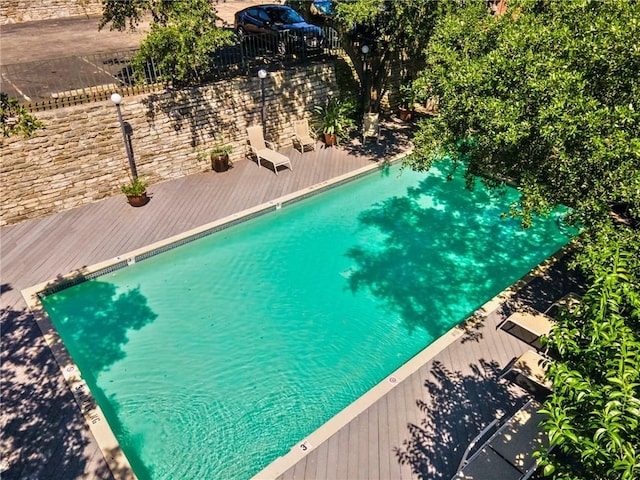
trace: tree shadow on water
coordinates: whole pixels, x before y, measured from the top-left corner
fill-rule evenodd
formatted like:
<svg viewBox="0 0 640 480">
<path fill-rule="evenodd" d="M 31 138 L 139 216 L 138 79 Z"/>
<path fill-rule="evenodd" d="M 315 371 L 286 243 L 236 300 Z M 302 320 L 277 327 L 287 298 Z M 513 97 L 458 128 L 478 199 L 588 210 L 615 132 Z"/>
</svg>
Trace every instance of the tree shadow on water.
<svg viewBox="0 0 640 480">
<path fill-rule="evenodd" d="M 375 232 L 376 241 L 351 248 L 346 255 L 355 262 L 349 281 L 349 288 L 355 292 L 366 287 L 390 310 L 401 315 L 410 331 L 418 327 L 424 329 L 433 336 L 438 336 L 456 320 L 464 318 L 480 305 L 514 281 L 514 262 L 522 265 L 535 264 L 535 258 L 527 252 L 527 246 L 541 241 L 538 235 L 529 235 L 526 240 L 514 237 L 520 234 L 519 228 L 513 228 L 513 220 L 502 220 L 499 215 L 505 208 L 505 201 L 481 191 L 472 193 L 464 189 L 462 180 L 448 182 L 436 176 L 428 176 L 415 187 L 408 188 L 406 196 L 388 198 L 360 215 L 359 220 L 361 227 Z"/>
<path fill-rule="evenodd" d="M 124 357 L 123 345 L 128 342 L 127 331 L 141 329 L 156 318 L 138 288 L 117 294 L 115 286 L 104 282 L 86 282 L 43 299 L 53 316 L 59 316 L 60 320 L 55 322 L 63 335 L 66 345 L 54 341 L 49 349 L 32 313 L 24 309 L 2 307 L 2 414 L 3 434 L 1 443 L 3 455 L 2 478 L 11 479 L 34 478 L 88 478 L 111 479 L 113 475 L 106 463 L 95 456 L 96 452 L 89 449 L 92 442 L 83 414 L 61 373 L 52 351 L 71 353 L 94 397 L 104 410 L 117 412 L 118 406 L 112 402 L 104 409 L 106 397 L 96 383 L 97 374 Z M 136 459 L 127 452 L 130 461 L 136 464 L 136 474 L 142 478 L 150 476 Z M 114 416 L 109 416 L 110 424 L 115 433 L 121 428 Z M 90 295 L 86 295 L 86 286 L 91 283 L 97 285 Z M 11 286 L 3 285 L 3 293 L 11 291 Z"/>
<path fill-rule="evenodd" d="M 425 382 L 426 395 L 415 401 L 422 413 L 420 424 L 408 424 L 410 438 L 404 442 L 402 447 L 395 447 L 395 453 L 400 463 L 410 465 L 413 472 L 420 478 L 426 480 L 441 480 L 450 479 L 455 473 L 465 450 L 474 437 L 487 425 L 498 416 L 515 412 L 526 400 L 524 392 L 516 388 L 508 388 L 506 383 L 499 381 L 500 366 L 496 362 L 481 360 L 478 365 L 470 365 L 472 371 L 466 374 L 460 371 L 451 370 L 439 361 L 433 362 L 430 372 L 430 379 Z"/>
<path fill-rule="evenodd" d="M 126 430 L 119 420 L 118 414 L 120 407 L 113 396 L 108 396 L 99 385 L 97 380 L 101 372 L 108 370 L 110 366 L 125 358 L 126 354 L 123 348 L 129 341 L 128 332 L 139 330 L 154 321 L 158 315 L 154 313 L 148 305 L 147 299 L 142 295 L 139 286 L 123 291 L 118 291 L 116 285 L 100 280 L 81 283 L 72 288 L 66 289 L 43 299 L 43 303 L 65 343 L 67 349 L 78 366 L 95 399 L 105 414 L 114 433 L 118 437 L 124 435 Z M 151 478 L 152 474 L 135 454 L 126 444 L 121 444 L 139 478 Z"/>
<path fill-rule="evenodd" d="M 158 317 L 149 307 L 146 298 L 140 293 L 140 286 L 118 293 L 115 285 L 101 281 L 90 281 L 62 291 L 43 299 L 43 303 L 54 323 L 64 340 L 74 360 L 82 367 L 86 367 L 83 375 L 97 374 L 126 356 L 122 348 L 128 341 L 127 333 L 132 330 L 139 330 Z"/>
</svg>

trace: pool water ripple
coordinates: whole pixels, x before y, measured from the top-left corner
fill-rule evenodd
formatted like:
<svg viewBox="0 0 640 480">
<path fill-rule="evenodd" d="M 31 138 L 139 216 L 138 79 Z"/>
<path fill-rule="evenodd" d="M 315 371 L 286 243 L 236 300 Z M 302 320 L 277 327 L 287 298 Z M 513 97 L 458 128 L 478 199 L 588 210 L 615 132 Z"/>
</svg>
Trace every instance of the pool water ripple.
<svg viewBox="0 0 640 480">
<path fill-rule="evenodd" d="M 238 479 L 251 477 L 484 303 L 568 241 L 552 220 L 522 232 L 516 221 L 498 218 L 514 198 L 513 191 L 502 198 L 492 198 L 479 186 L 473 193 L 464 189 L 464 180 L 444 181 L 445 173 L 437 168 L 425 174 L 391 168 L 389 176 L 378 172 L 265 215 L 44 298 L 42 302 L 98 400 L 106 403 L 105 413 L 140 479 Z M 91 347 L 99 340 L 105 346 L 99 355 Z"/>
</svg>

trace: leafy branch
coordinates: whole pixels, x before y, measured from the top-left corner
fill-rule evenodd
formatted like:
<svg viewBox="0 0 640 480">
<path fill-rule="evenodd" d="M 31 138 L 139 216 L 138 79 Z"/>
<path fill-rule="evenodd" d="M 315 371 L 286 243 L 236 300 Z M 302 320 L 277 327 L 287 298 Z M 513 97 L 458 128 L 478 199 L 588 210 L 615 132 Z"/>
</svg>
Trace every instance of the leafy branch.
<svg viewBox="0 0 640 480">
<path fill-rule="evenodd" d="M 19 104 L 17 99 L 9 97 L 6 93 L 0 91 L 0 122 L 2 126 L 2 131 L 3 137 L 7 137 L 20 134 L 27 138 L 31 136 L 36 130 L 44 128 L 44 124 Z"/>
</svg>

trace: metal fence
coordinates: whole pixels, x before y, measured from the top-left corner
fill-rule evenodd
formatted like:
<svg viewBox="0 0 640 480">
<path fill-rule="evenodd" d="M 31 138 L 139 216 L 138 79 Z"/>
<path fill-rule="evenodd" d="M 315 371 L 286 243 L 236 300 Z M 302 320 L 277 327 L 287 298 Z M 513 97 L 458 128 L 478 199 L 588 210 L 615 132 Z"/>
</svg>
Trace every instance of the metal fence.
<svg viewBox="0 0 640 480">
<path fill-rule="evenodd" d="M 137 93 L 156 90 L 165 86 L 164 77 L 155 62 L 151 60 L 147 62 L 143 75 L 136 75 L 130 61 L 138 50 L 133 50 L 70 57 L 0 66 L 1 76 L 0 90 L 12 97 L 18 98 L 21 104 L 33 111 L 55 108 L 73 104 L 106 99 L 114 91 Z M 307 42 L 304 36 L 283 32 L 276 34 L 248 35 L 238 39 L 234 44 L 220 49 L 213 54 L 208 70 L 202 77 L 204 82 L 232 76 L 245 75 L 257 68 L 282 69 L 335 55 L 341 47 L 334 29 L 324 29 L 324 41 L 317 43 Z"/>
</svg>

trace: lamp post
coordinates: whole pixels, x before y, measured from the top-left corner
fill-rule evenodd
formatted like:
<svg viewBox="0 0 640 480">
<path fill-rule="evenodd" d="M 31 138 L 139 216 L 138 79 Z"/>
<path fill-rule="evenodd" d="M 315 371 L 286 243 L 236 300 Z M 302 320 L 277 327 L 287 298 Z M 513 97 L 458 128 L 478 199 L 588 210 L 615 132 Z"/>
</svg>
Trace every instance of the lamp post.
<svg viewBox="0 0 640 480">
<path fill-rule="evenodd" d="M 362 81 L 363 85 L 363 112 L 367 113 L 368 108 L 367 107 L 368 85 L 369 85 L 368 79 L 367 64 L 367 55 L 370 51 L 370 47 L 366 44 L 362 44 L 361 51 L 363 55 L 363 77 Z"/>
<path fill-rule="evenodd" d="M 261 117 L 263 133 L 263 137 L 267 136 L 266 135 L 266 111 L 265 96 L 265 92 L 264 81 L 267 76 L 267 71 L 264 69 L 260 69 L 258 72 L 258 76 L 260 80 L 261 96 Z"/>
<path fill-rule="evenodd" d="M 129 164 L 133 181 L 137 180 L 138 176 L 137 174 L 137 170 L 133 156 L 133 154 L 128 136 L 126 130 L 121 111 L 120 105 L 122 101 L 122 97 L 117 93 L 113 93 L 111 96 L 111 101 L 115 104 L 122 133 Z"/>
</svg>

